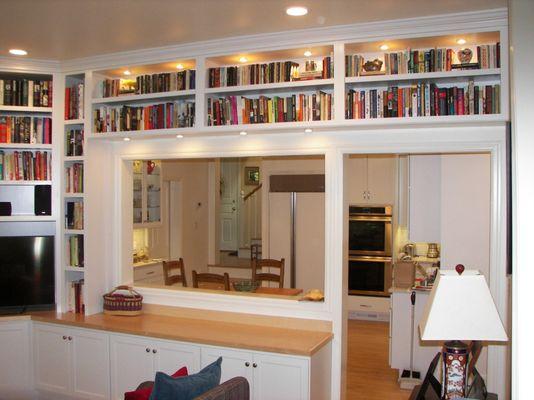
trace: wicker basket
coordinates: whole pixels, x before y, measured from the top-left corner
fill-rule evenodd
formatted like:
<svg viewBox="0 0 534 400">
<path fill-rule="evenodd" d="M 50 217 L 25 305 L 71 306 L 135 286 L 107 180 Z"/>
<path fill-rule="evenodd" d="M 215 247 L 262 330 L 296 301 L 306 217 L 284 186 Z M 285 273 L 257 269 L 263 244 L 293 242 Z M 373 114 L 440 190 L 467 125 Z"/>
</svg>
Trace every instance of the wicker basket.
<svg viewBox="0 0 534 400">
<path fill-rule="evenodd" d="M 137 292 L 127 286 L 119 286 L 103 296 L 104 302 L 104 314 L 112 315 L 133 316 L 140 315 L 142 312 L 142 303 L 143 297 Z"/>
</svg>

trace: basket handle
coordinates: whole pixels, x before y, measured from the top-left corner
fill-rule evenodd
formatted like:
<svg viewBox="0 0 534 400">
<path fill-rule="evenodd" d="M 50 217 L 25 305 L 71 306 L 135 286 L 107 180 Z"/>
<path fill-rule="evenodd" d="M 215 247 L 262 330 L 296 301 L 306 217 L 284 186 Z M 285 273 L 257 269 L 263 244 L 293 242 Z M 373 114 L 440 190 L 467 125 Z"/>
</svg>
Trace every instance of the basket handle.
<svg viewBox="0 0 534 400">
<path fill-rule="evenodd" d="M 111 295 L 117 291 L 120 290 L 125 290 L 136 296 L 142 297 L 138 292 L 134 290 L 130 287 L 126 285 L 122 285 L 118 286 L 109 293 L 109 295 Z"/>
</svg>

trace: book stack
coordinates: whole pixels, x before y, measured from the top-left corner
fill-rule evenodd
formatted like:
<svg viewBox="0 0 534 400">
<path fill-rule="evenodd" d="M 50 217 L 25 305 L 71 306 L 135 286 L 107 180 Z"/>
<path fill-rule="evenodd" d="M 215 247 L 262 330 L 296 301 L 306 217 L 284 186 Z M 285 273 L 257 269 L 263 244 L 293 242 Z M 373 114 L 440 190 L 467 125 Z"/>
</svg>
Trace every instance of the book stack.
<svg viewBox="0 0 534 400">
<path fill-rule="evenodd" d="M 345 55 L 345 77 L 353 77 L 360 76 L 363 69 L 363 65 L 365 61 L 362 55 L 355 54 L 353 55 Z"/>
<path fill-rule="evenodd" d="M 0 105 L 15 106 L 52 107 L 52 81 L 17 79 L 0 79 Z"/>
<path fill-rule="evenodd" d="M 241 66 L 217 67 L 208 69 L 208 86 L 211 88 L 260 84 L 290 82 L 293 78 L 298 76 L 298 70 L 299 64 L 291 61 L 284 62 L 273 62 L 266 64 L 253 64 Z"/>
<path fill-rule="evenodd" d="M 77 281 L 68 282 L 67 300 L 67 311 L 70 312 L 83 314 L 85 312 L 84 295 L 84 279 Z"/>
<path fill-rule="evenodd" d="M 72 235 L 67 238 L 66 255 L 66 259 L 69 266 L 76 267 L 84 267 L 84 244 L 83 235 Z"/>
<path fill-rule="evenodd" d="M 195 107 L 194 101 L 182 101 L 184 100 L 146 106 L 101 106 L 93 111 L 94 127 L 95 132 L 101 133 L 106 132 L 129 131 L 174 128 L 194 127 Z"/>
<path fill-rule="evenodd" d="M 65 136 L 66 142 L 65 141 L 66 156 L 83 156 L 84 133 L 84 129 L 71 129 L 67 131 Z"/>
<path fill-rule="evenodd" d="M 65 168 L 65 193 L 83 193 L 83 163 L 73 163 L 72 165 Z"/>
<path fill-rule="evenodd" d="M 24 180 L 31 181 L 35 180 L 44 181 L 51 179 L 51 154 L 47 152 L 36 151 L 35 153 L 28 151 L 15 151 L 10 153 L 6 153 L 2 150 L 0 150 L 0 180 L 11 181 L 22 181 Z"/>
<path fill-rule="evenodd" d="M 208 98 L 208 126 L 264 123 L 285 122 L 331 120 L 333 113 L 333 95 L 320 91 L 311 95 L 301 94 L 284 97 L 275 96 L 271 98 L 264 96 L 254 99 L 238 96 L 229 96 L 217 99 Z"/>
<path fill-rule="evenodd" d="M 80 119 L 84 118 L 84 83 L 80 83 L 72 87 L 65 88 L 65 111 L 64 116 L 65 120 Z"/>
<path fill-rule="evenodd" d="M 390 87 L 386 90 L 373 89 L 367 90 L 351 90 L 347 93 L 345 113 L 347 119 L 358 119 L 404 117 L 460 115 L 495 114 L 500 112 L 500 85 L 475 86 L 471 80 L 467 87 L 439 87 L 433 83 L 420 83 L 405 87 Z"/>
<path fill-rule="evenodd" d="M 178 72 L 143 75 L 138 76 L 134 79 L 105 79 L 98 87 L 99 92 L 99 97 L 115 97 L 123 95 L 136 94 L 162 93 L 171 91 L 190 90 L 195 89 L 196 70 L 184 70 Z"/>
<path fill-rule="evenodd" d="M 66 203 L 66 213 L 65 217 L 66 221 L 66 229 L 82 230 L 84 225 L 83 216 L 83 202 L 77 202 L 72 201 Z"/>
<path fill-rule="evenodd" d="M 40 144 L 51 144 L 52 136 L 52 119 L 48 117 L 8 116 L 0 116 L 0 143 L 17 143 Z"/>
</svg>

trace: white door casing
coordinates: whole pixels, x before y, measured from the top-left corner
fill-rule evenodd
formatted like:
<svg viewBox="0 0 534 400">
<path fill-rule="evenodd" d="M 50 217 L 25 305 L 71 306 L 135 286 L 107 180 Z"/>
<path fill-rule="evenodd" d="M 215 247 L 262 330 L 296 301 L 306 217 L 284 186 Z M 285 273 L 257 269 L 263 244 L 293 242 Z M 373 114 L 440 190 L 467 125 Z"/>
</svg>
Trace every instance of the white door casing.
<svg viewBox="0 0 534 400">
<path fill-rule="evenodd" d="M 220 249 L 223 250 L 233 251 L 237 250 L 238 244 L 238 210 L 239 204 L 238 197 L 239 161 L 236 159 L 223 159 L 221 162 L 221 196 L 220 209 L 221 231 L 221 241 Z"/>
</svg>

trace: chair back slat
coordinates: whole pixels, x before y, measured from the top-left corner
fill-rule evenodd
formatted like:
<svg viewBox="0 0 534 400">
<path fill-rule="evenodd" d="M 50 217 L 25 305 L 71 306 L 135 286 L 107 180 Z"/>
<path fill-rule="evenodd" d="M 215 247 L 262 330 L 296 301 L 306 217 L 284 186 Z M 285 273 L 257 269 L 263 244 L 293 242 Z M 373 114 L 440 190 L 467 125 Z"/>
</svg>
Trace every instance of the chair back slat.
<svg viewBox="0 0 534 400">
<path fill-rule="evenodd" d="M 284 284 L 284 271 L 285 261 L 283 257 L 281 260 L 269 259 L 257 259 L 253 260 L 252 271 L 252 281 L 261 281 L 274 282 L 279 284 L 279 288 L 283 288 Z M 274 268 L 279 270 L 279 275 L 272 272 L 261 272 L 265 268 Z"/>
<path fill-rule="evenodd" d="M 187 287 L 187 282 L 185 272 L 184 262 L 182 258 L 178 260 L 166 261 L 163 262 L 163 269 L 164 279 L 165 285 L 172 285 L 176 283 L 182 283 L 183 287 Z M 174 273 L 179 270 L 179 274 Z"/>
</svg>

